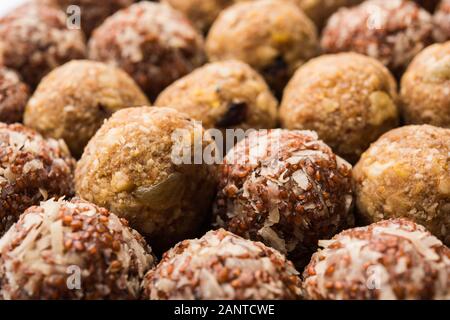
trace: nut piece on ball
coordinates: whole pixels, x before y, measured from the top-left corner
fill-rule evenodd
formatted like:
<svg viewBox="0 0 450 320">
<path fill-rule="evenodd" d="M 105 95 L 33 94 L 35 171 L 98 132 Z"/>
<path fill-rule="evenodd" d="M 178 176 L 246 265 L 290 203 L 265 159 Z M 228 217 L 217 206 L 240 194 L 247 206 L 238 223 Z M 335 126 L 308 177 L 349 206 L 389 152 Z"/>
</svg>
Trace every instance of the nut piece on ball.
<svg viewBox="0 0 450 320">
<path fill-rule="evenodd" d="M 7 231 L 23 212 L 27 208 L 51 197 L 72 196 L 74 191 L 73 182 L 73 174 L 76 162 L 70 155 L 66 145 L 62 140 L 45 139 L 34 131 L 19 124 L 8 125 L 0 122 L 0 236 Z"/>
<path fill-rule="evenodd" d="M 67 201 L 52 199 L 26 210 L 19 220 L 4 236 L 0 241 L 0 299 L 137 299 L 140 295 L 140 284 L 145 274 L 155 263 L 149 247 L 138 233 L 127 226 L 126 222 L 107 210 L 78 199 Z"/>
<path fill-rule="evenodd" d="M 414 56 L 427 46 L 433 42 L 433 24 L 431 15 L 412 1 L 404 0 L 370 0 L 354 7 L 341 9 L 330 17 L 322 35 L 321 45 L 324 51 L 330 53 L 353 51 L 370 56 L 379 60 L 398 76 L 400 76 Z"/>
<path fill-rule="evenodd" d="M 194 71 L 183 78 L 178 80 L 163 91 L 155 102 L 156 106 L 170 106 L 185 113 L 195 120 L 202 121 L 202 125 L 207 129 L 212 128 L 224 129 L 229 128 L 257 129 L 262 128 L 274 128 L 277 123 L 277 101 L 273 96 L 263 78 L 255 71 L 245 63 L 234 60 L 211 63 Z"/>
<path fill-rule="evenodd" d="M 72 29 L 68 29 L 66 25 L 66 16 L 64 12 L 53 7 L 33 2 L 29 2 L 19 7 L 0 19 L 0 38 L 3 43 L 1 52 L 4 65 L 19 72 L 25 82 L 35 88 L 43 76 L 56 67 L 70 60 L 84 58 L 86 54 L 86 48 L 83 34 L 80 30 Z"/>
<path fill-rule="evenodd" d="M 398 125 L 397 92 L 397 87 L 395 79 L 385 67 L 375 59 L 354 53 L 343 53 L 331 55 L 325 55 L 312 60 L 300 67 L 288 84 L 285 90 L 280 110 L 280 117 L 283 127 L 290 129 L 304 129 L 313 130 L 338 154 L 350 162 L 355 163 L 363 152 L 382 134 Z"/>
<path fill-rule="evenodd" d="M 370 223 L 394 217 L 404 217 L 423 225 L 431 232 L 446 243 L 450 245 L 450 129 L 439 128 L 427 125 L 412 125 L 395 129 L 385 134 L 378 140 L 362 155 L 361 159 L 354 168 L 353 174 L 358 210 L 361 220 L 365 223 Z"/>
<path fill-rule="evenodd" d="M 286 83 L 295 70 L 306 61 L 318 53 L 318 41 L 316 28 L 312 21 L 294 4 L 287 1 L 263 0 L 236 4 L 224 10 L 214 23 L 208 35 L 206 46 L 208 56 L 212 61 L 234 59 L 241 60 L 249 64 L 263 75 L 271 88 L 280 96 Z"/>
<path fill-rule="evenodd" d="M 145 1 L 133 5 L 116 13 L 107 19 L 93 34 L 89 43 L 89 55 L 91 59 L 110 63 L 123 69 L 131 75 L 149 97 L 153 99 L 169 84 L 188 73 L 203 63 L 205 59 L 203 38 L 183 15 L 169 6 Z"/>
<path fill-rule="evenodd" d="M 21 81 L 20 76 L 14 71 L 4 67 L 0 66 L 0 121 L 6 123 L 22 122 L 24 109 L 29 97 L 29 89 L 27 85 Z"/>
<path fill-rule="evenodd" d="M 442 127 L 450 128 L 450 41 L 442 44 L 435 44 L 427 48 L 417 55 L 402 78 L 401 87 L 402 111 L 406 123 L 415 124 L 422 124 L 424 123 Z"/>
<path fill-rule="evenodd" d="M 133 0 L 110 0 L 106 1 L 92 0 L 37 0 L 40 1 L 52 1 L 54 5 L 59 6 L 65 12 L 69 7 L 74 5 L 80 7 L 81 11 L 81 27 L 85 34 L 89 36 L 95 28 L 101 24 L 105 19 L 114 13 L 119 10 L 127 7 L 137 1 Z"/>
<path fill-rule="evenodd" d="M 197 300 L 223 299 L 230 300 L 292 299 L 300 299 L 300 280 L 294 266 L 283 255 L 259 242 L 255 242 L 244 239 L 222 229 L 206 233 L 201 239 L 186 240 L 178 244 L 172 249 L 165 253 L 161 261 L 156 268 L 148 272 L 143 282 L 144 298 L 156 300 L 178 299 Z"/>
<path fill-rule="evenodd" d="M 352 206 L 351 166 L 335 155 L 329 147 L 319 140 L 316 133 L 309 131 L 293 131 L 276 129 L 267 131 L 262 130 L 251 133 L 246 139 L 242 140 L 228 153 L 220 170 L 219 190 L 214 206 L 215 224 L 246 238 L 263 242 L 285 254 L 298 266 L 303 266 L 309 259 L 311 254 L 316 248 L 318 239 L 330 237 L 353 223 Z"/>
<path fill-rule="evenodd" d="M 319 246 L 323 248 L 313 255 L 310 263 L 305 269 L 303 276 L 304 280 L 303 287 L 305 299 L 330 299 L 334 300 L 351 299 L 383 299 L 450 299 L 450 250 L 442 242 L 432 235 L 422 226 L 405 219 L 391 219 L 372 224 L 368 226 L 346 230 L 329 240 L 320 241 Z"/>
<path fill-rule="evenodd" d="M 121 69 L 98 62 L 83 60 L 70 62 L 54 70 L 43 79 L 27 104 L 24 119 L 25 125 L 35 129 L 45 136 L 64 139 L 72 153 L 76 158 L 80 157 L 86 144 L 104 122 L 108 118 L 116 111 L 123 108 L 146 105 L 150 103 L 132 78 Z"/>
<path fill-rule="evenodd" d="M 194 158 L 200 146 L 200 151 L 213 143 L 200 126 L 192 121 L 185 115 L 173 109 L 167 108 L 141 107 L 123 109 L 117 112 L 106 122 L 89 142 L 77 167 L 75 180 L 77 194 L 84 199 L 106 208 L 129 221 L 131 226 L 150 239 L 154 249 L 164 250 L 179 241 L 196 235 L 210 210 L 216 186 L 216 169 L 203 161 L 199 164 L 194 164 Z M 193 151 L 185 153 L 179 158 L 179 149 Z"/>
<path fill-rule="evenodd" d="M 436 26 L 435 33 L 435 37 L 437 41 L 442 42 L 450 40 L 450 0 L 443 0 L 435 13 L 434 17 L 434 21 Z"/>
</svg>

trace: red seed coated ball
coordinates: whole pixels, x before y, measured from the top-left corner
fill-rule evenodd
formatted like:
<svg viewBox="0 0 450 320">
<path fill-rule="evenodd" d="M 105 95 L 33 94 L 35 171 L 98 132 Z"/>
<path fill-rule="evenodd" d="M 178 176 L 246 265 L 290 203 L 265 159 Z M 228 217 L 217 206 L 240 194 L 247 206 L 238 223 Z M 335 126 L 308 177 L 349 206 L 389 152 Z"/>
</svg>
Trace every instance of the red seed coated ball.
<svg viewBox="0 0 450 320">
<path fill-rule="evenodd" d="M 213 210 L 216 225 L 249 239 L 261 241 L 287 255 L 297 266 L 301 266 L 309 260 L 311 252 L 315 250 L 318 239 L 328 238 L 353 223 L 352 206 L 351 166 L 335 155 L 329 147 L 319 140 L 315 132 L 307 131 L 293 131 L 276 129 L 272 130 L 254 132 L 230 150 L 220 168 L 220 176 L 219 189 Z"/>
<path fill-rule="evenodd" d="M 22 82 L 19 75 L 14 71 L 4 67 L 0 67 L 0 121 L 6 123 L 22 122 L 23 117 L 23 113 L 27 102 L 29 98 L 29 89 L 27 85 Z"/>
<path fill-rule="evenodd" d="M 191 24 L 182 14 L 166 5 L 147 2 L 140 2 L 118 12 L 107 19 L 100 27 L 95 30 L 89 43 L 89 55 L 91 59 L 107 62 L 122 68 L 131 75 L 152 100 L 157 96 L 160 91 L 175 80 L 185 75 L 203 63 L 205 59 L 203 38 Z"/>
<path fill-rule="evenodd" d="M 6 125 L 0 122 L 0 236 L 9 229 L 9 228 L 27 208 L 51 197 L 70 196 L 74 193 L 73 177 L 76 161 L 71 157 L 66 145 L 62 140 L 46 139 L 34 131 L 19 124 Z"/>
<path fill-rule="evenodd" d="M 427 125 L 411 125 L 392 130 L 380 137 L 363 155 L 353 170 L 354 186 L 357 200 L 356 202 L 360 219 L 366 224 L 386 219 L 404 217 L 423 225 L 446 244 L 450 244 L 450 129 L 446 129 Z"/>
<path fill-rule="evenodd" d="M 324 51 L 331 53 L 347 51 L 353 51 L 370 56 L 379 60 L 397 75 L 401 74 L 416 54 L 433 42 L 433 25 L 431 15 L 426 11 L 413 2 L 405 0 L 393 0 L 389 1 L 379 0 L 370 0 L 354 7 L 341 9 L 329 19 L 322 35 L 321 45 Z"/>
<path fill-rule="evenodd" d="M 140 284 L 144 274 L 155 264 L 150 248 L 136 231 L 128 227 L 126 222 L 107 210 L 78 199 L 67 201 L 51 199 L 25 211 L 18 221 L 4 236 L 0 241 L 0 298 L 6 299 L 137 299 L 140 294 Z"/>
<path fill-rule="evenodd" d="M 315 25 L 295 4 L 288 1 L 262 0 L 239 3 L 233 5 L 223 11 L 215 21 L 208 34 L 206 45 L 207 52 L 211 61 L 235 59 L 243 61 L 247 63 L 263 75 L 271 88 L 280 96 L 286 83 L 297 68 L 318 53 L 319 43 Z"/>
<path fill-rule="evenodd" d="M 438 42 L 442 42 L 450 40 L 450 0 L 442 0 L 434 16 L 434 20 L 436 28 L 435 31 L 435 38 Z"/>
<path fill-rule="evenodd" d="M 450 41 L 440 44 L 435 44 L 428 47 L 416 56 L 403 76 L 401 84 L 401 94 L 403 117 L 406 123 L 413 124 L 422 124 L 424 123 L 442 127 L 450 128 Z"/>
<path fill-rule="evenodd" d="M 17 70 L 21 75 L 26 83 L 33 87 L 35 87 L 43 76 L 56 67 L 70 60 L 83 58 L 85 57 L 86 49 L 82 32 L 76 29 L 68 29 L 66 25 L 66 17 L 65 13 L 53 7 L 30 2 L 16 9 L 4 17 L 0 19 L 0 38 L 3 43 L 1 53 L 3 56 L 3 62 L 5 66 Z"/>
<path fill-rule="evenodd" d="M 79 7 L 81 11 L 81 27 L 85 34 L 89 36 L 95 28 L 101 24 L 105 19 L 114 13 L 119 10 L 127 7 L 137 1 L 133 0 L 110 0 L 106 1 L 92 0 L 51 0 L 62 9 L 65 11 L 71 6 L 74 5 Z M 70 16 L 70 10 L 69 13 Z"/>
<path fill-rule="evenodd" d="M 303 274 L 304 281 L 303 286 L 305 298 L 310 299 L 402 299 L 450 299 L 450 250 L 442 242 L 432 235 L 422 226 L 405 219 L 386 220 L 363 227 L 346 230 L 329 240 L 320 241 L 319 244 L 323 249 L 314 254 Z"/>
<path fill-rule="evenodd" d="M 161 261 L 157 267 L 147 273 L 143 282 L 144 298 L 155 300 L 178 299 L 194 299 L 199 300 L 214 299 L 247 300 L 276 299 L 298 299 L 300 295 L 300 280 L 294 266 L 279 252 L 260 243 L 246 240 L 222 229 L 211 231 L 199 239 L 187 240 L 179 243 L 172 249 L 165 253 Z"/>
</svg>

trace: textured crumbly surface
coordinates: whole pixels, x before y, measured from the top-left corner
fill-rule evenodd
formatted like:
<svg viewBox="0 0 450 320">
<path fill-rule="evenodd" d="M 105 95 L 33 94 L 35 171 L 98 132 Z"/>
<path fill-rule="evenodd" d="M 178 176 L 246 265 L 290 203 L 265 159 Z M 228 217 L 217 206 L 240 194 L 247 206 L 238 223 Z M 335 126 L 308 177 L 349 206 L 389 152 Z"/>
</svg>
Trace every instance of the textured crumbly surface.
<svg viewBox="0 0 450 320">
<path fill-rule="evenodd" d="M 171 108 L 158 108 L 142 107 L 123 109 L 115 113 L 100 129 L 88 144 L 76 170 L 76 192 L 83 198 L 106 208 L 130 221 L 130 225 L 149 238 L 153 247 L 165 249 L 179 241 L 195 235 L 210 209 L 215 188 L 215 168 L 206 164 L 176 164 L 173 159 L 175 141 L 172 135 L 178 130 L 185 130 L 183 146 L 193 151 L 195 144 L 206 147 L 212 142 L 206 138 L 199 142 L 204 129 L 198 127 L 185 115 Z"/>
<path fill-rule="evenodd" d="M 304 129 L 313 130 L 338 154 L 354 164 L 363 152 L 382 134 L 398 125 L 397 94 L 397 86 L 394 78 L 386 68 L 375 59 L 354 53 L 340 53 L 342 54 L 324 55 L 314 59 L 299 68 L 286 87 L 280 109 L 280 117 L 283 127 L 290 129 Z"/>
<path fill-rule="evenodd" d="M 89 36 L 95 28 L 99 26 L 105 19 L 114 13 L 119 10 L 127 7 L 137 1 L 133 0 L 87 0 L 51 0 L 62 9 L 65 11 L 68 7 L 72 5 L 79 6 L 81 10 L 81 27 L 85 34 Z"/>
<path fill-rule="evenodd" d="M 69 201 L 51 199 L 25 211 L 18 221 L 0 241 L 0 298 L 5 299 L 137 299 L 140 295 L 140 284 L 145 274 L 154 264 L 154 257 L 142 236 L 127 226 L 127 222 L 104 209 L 84 201 L 76 199 Z M 70 278 L 79 275 L 79 288 L 69 288 L 77 282 Z"/>
<path fill-rule="evenodd" d="M 401 88 L 401 93 L 403 117 L 407 123 L 416 124 L 420 124 L 424 123 L 442 127 L 450 128 L 450 41 L 442 44 L 436 44 L 428 47 L 415 57 L 415 58 L 408 68 L 402 79 Z"/>
<path fill-rule="evenodd" d="M 379 60 L 397 75 L 401 74 L 417 53 L 433 42 L 433 25 L 431 15 L 413 2 L 404 0 L 370 0 L 354 7 L 341 9 L 329 19 L 322 35 L 321 45 L 324 51 L 331 53 L 347 51 L 353 51 L 370 56 Z"/>
<path fill-rule="evenodd" d="M 450 130 L 426 125 L 411 125 L 392 130 L 384 135 L 365 152 L 353 171 L 354 180 L 358 211 L 363 221 L 369 223 L 395 217 L 405 217 L 423 225 L 436 236 L 442 240 L 448 245 L 450 240 Z"/>
<path fill-rule="evenodd" d="M 205 59 L 203 38 L 185 17 L 179 12 L 166 5 L 147 2 L 140 2 L 118 12 L 106 19 L 104 23 L 93 33 L 89 43 L 89 55 L 91 59 L 107 62 L 122 68 L 131 75 L 152 100 L 157 97 L 160 91 L 175 80 L 183 76 L 202 64 Z"/>
<path fill-rule="evenodd" d="M 290 77 L 301 64 L 318 53 L 318 41 L 316 28 L 312 21 L 292 3 L 287 1 L 263 0 L 235 4 L 222 12 L 212 26 L 207 39 L 206 47 L 209 58 L 213 61 L 232 59 L 237 59 L 246 62 L 262 74 L 266 79 L 269 85 L 277 94 L 281 94 L 282 89 Z"/>
<path fill-rule="evenodd" d="M 434 20 L 436 28 L 435 31 L 435 39 L 440 42 L 444 42 L 445 41 L 450 40 L 450 0 L 442 0 L 442 1 L 437 10 L 434 16 Z"/>
<path fill-rule="evenodd" d="M 55 8 L 33 2 L 23 5 L 13 11 L 0 19 L 0 38 L 3 43 L 1 53 L 4 65 L 19 72 L 23 78 L 31 87 L 35 87 L 43 76 L 56 67 L 70 60 L 84 58 L 86 53 L 86 48 L 83 33 L 79 30 L 66 28 L 66 17 L 65 13 Z"/>
<path fill-rule="evenodd" d="M 427 10 L 432 13 L 434 11 L 441 1 L 442 0 L 412 0 Z"/>
<path fill-rule="evenodd" d="M 156 106 L 169 106 L 184 112 L 193 119 L 200 121 L 205 128 L 241 128 L 245 129 L 272 128 L 277 125 L 277 101 L 273 96 L 263 78 L 247 64 L 234 60 L 211 63 L 194 71 L 183 78 L 178 80 L 163 91 L 155 102 Z"/>
<path fill-rule="evenodd" d="M 303 286 L 305 298 L 312 299 L 450 299 L 450 250 L 442 242 L 432 235 L 423 227 L 405 219 L 394 219 L 382 221 L 365 227 L 346 230 L 337 235 L 333 239 L 320 241 L 319 245 L 323 248 L 313 255 L 310 263 L 306 268 L 303 274 L 304 281 Z"/>
<path fill-rule="evenodd" d="M 44 139 L 37 133 L 19 124 L 7 125 L 0 122 L 0 236 L 7 231 L 23 212 L 27 208 L 51 197 L 64 196 L 73 196 L 73 173 L 75 169 L 75 161 L 70 155 L 66 145 L 62 140 Z"/>
<path fill-rule="evenodd" d="M 222 227 L 245 238 L 261 241 L 286 255 L 299 267 L 309 260 L 310 255 L 316 248 L 318 239 L 328 238 L 353 223 L 352 206 L 351 165 L 334 155 L 331 149 L 317 138 L 317 134 L 310 131 L 292 131 L 276 129 L 267 131 L 256 131 L 240 142 L 228 153 L 220 170 L 219 191 L 214 205 L 215 225 Z"/>
<path fill-rule="evenodd" d="M 0 67 L 0 121 L 6 123 L 22 122 L 24 109 L 29 97 L 29 89 L 27 85 L 22 82 L 19 75 L 14 71 L 4 67 Z"/>
<path fill-rule="evenodd" d="M 162 260 L 156 268 L 148 272 L 143 282 L 144 298 L 151 299 L 221 299 L 244 300 L 279 299 L 298 299 L 300 295 L 300 280 L 294 266 L 283 255 L 259 242 L 255 242 L 244 239 L 222 229 L 215 231 L 210 231 L 200 239 L 186 240 L 178 244 L 164 255 Z"/>
<path fill-rule="evenodd" d="M 115 67 L 98 62 L 83 60 L 70 62 L 54 70 L 43 79 L 27 104 L 24 119 L 25 125 L 35 129 L 45 136 L 65 140 L 72 154 L 76 157 L 80 157 L 86 144 L 104 122 L 108 118 L 116 111 L 123 108 L 148 105 L 149 101 L 131 77 L 123 71 Z"/>
</svg>

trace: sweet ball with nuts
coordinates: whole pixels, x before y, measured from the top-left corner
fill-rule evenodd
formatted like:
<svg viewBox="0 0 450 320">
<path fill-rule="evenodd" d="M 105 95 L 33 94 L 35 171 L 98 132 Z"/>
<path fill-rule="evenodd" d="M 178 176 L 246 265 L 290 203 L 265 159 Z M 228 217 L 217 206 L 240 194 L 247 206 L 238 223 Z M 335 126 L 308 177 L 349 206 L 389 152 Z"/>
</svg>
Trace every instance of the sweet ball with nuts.
<svg viewBox="0 0 450 320">
<path fill-rule="evenodd" d="M 14 71 L 5 67 L 0 67 L 0 121 L 6 123 L 22 122 L 24 109 L 29 97 L 29 87 L 24 83 L 22 81 L 19 75 Z"/>
<path fill-rule="evenodd" d="M 193 119 L 200 121 L 205 128 L 215 128 L 222 129 L 231 128 L 254 129 L 275 127 L 277 123 L 277 102 L 264 80 L 258 73 L 245 63 L 235 60 L 211 63 L 199 68 L 188 75 L 178 80 L 163 91 L 155 102 L 156 106 L 170 106 L 188 115 Z"/>
<path fill-rule="evenodd" d="M 299 267 L 303 265 L 316 248 L 318 239 L 327 238 L 353 224 L 352 205 L 351 166 L 335 155 L 329 147 L 319 140 L 316 133 L 309 131 L 294 131 L 275 129 L 266 131 L 262 130 L 253 132 L 229 151 L 220 170 L 219 190 L 214 205 L 214 224 L 246 238 L 263 242 L 284 254 Z"/>
<path fill-rule="evenodd" d="M 153 266 L 155 261 L 150 248 L 139 234 L 127 226 L 127 222 L 105 209 L 78 199 L 67 201 L 52 199 L 26 210 L 19 220 L 0 240 L 0 299 L 11 299 L 137 299 L 140 295 L 140 284 L 146 272 Z"/>
<path fill-rule="evenodd" d="M 85 57 L 86 53 L 85 40 L 82 31 L 75 29 L 68 29 L 66 25 L 66 16 L 64 12 L 51 6 L 44 5 L 33 1 L 25 4 L 17 8 L 0 19 L 0 38 L 2 43 L 0 53 L 1 57 L 0 59 L 6 67 L 14 69 L 20 73 L 24 81 L 32 87 L 35 88 L 43 76 L 56 67 L 64 63 L 73 59 L 81 59 Z"/>
<path fill-rule="evenodd" d="M 422 226 L 405 219 L 391 219 L 372 224 L 368 226 L 343 231 L 330 240 L 323 240 L 318 243 L 323 249 L 314 254 L 309 265 L 305 269 L 303 276 L 303 290 L 305 299 L 330 299 L 334 300 L 351 299 L 378 299 L 382 300 L 403 299 L 439 299 L 448 300 L 450 296 L 450 250 L 438 239 L 431 234 Z"/>
<path fill-rule="evenodd" d="M 214 143 L 201 126 L 193 122 L 185 115 L 171 108 L 138 107 L 119 110 L 102 126 L 88 144 L 77 166 L 75 180 L 77 194 L 84 199 L 106 208 L 129 221 L 131 226 L 147 237 L 155 250 L 165 250 L 177 242 L 197 234 L 210 210 L 216 185 L 216 168 L 202 160 L 200 164 L 195 164 L 197 155 Z"/>
<path fill-rule="evenodd" d="M 46 139 L 34 131 L 19 124 L 8 125 L 0 122 L 0 236 L 4 234 L 23 212 L 27 208 L 51 197 L 72 196 L 74 192 L 73 175 L 75 168 L 75 160 L 71 157 L 66 145 L 62 140 Z"/>
<path fill-rule="evenodd" d="M 149 101 L 144 94 L 130 76 L 120 69 L 103 63 L 85 60 L 74 60 L 55 69 L 43 79 L 27 104 L 24 119 L 25 125 L 35 129 L 45 136 L 60 139 L 64 139 L 73 155 L 79 159 L 86 144 L 101 126 L 105 119 L 109 118 L 114 112 L 122 108 L 148 105 Z"/>
<path fill-rule="evenodd" d="M 429 124 L 442 127 L 450 128 L 450 41 L 444 43 L 431 45 L 417 55 L 408 68 L 402 78 L 401 87 L 402 113 L 406 123 L 415 124 Z"/>
<path fill-rule="evenodd" d="M 288 1 L 262 0 L 234 4 L 222 12 L 212 26 L 207 38 L 206 47 L 207 53 L 211 61 L 234 59 L 240 60 L 249 64 L 263 75 L 271 88 L 279 95 L 290 77 L 299 66 L 318 53 L 318 39 L 315 25 L 295 4 Z"/>
<path fill-rule="evenodd" d="M 285 90 L 280 110 L 280 117 L 283 128 L 296 129 L 314 130 L 336 153 L 352 163 L 356 163 L 361 154 L 383 133 L 397 126 L 399 121 L 397 106 L 398 99 L 396 81 L 387 69 L 375 59 L 355 53 L 336 54 L 324 55 L 309 61 L 298 70 L 288 84 Z"/>
<path fill-rule="evenodd" d="M 341 9 L 330 17 L 323 32 L 321 43 L 323 50 L 328 53 L 352 51 L 370 56 L 379 60 L 398 76 L 400 76 L 414 56 L 427 46 L 433 42 L 433 24 L 431 15 L 412 1 L 406 0 L 368 0 L 357 6 Z"/>
<path fill-rule="evenodd" d="M 165 253 L 161 261 L 156 268 L 148 272 L 143 282 L 143 298 L 156 300 L 183 299 L 209 300 L 213 299 L 236 300 L 287 299 L 298 299 L 300 295 L 300 280 L 297 272 L 291 262 L 287 260 L 285 256 L 261 243 L 244 239 L 222 229 L 209 232 L 199 239 L 187 240 L 179 243 L 172 249 Z"/>
<path fill-rule="evenodd" d="M 370 223 L 390 218 L 404 217 L 423 225 L 432 233 L 446 244 L 450 244 L 450 129 L 435 127 L 428 125 L 411 125 L 392 130 L 385 134 L 368 149 L 354 168 L 353 174 L 359 217 L 363 223 Z"/>
<path fill-rule="evenodd" d="M 105 20 L 103 24 L 95 30 L 89 42 L 89 58 L 110 63 L 123 69 L 133 77 L 150 99 L 154 99 L 166 86 L 203 64 L 205 59 L 203 38 L 199 33 L 181 13 L 166 5 L 144 1 L 121 10 Z"/>
</svg>

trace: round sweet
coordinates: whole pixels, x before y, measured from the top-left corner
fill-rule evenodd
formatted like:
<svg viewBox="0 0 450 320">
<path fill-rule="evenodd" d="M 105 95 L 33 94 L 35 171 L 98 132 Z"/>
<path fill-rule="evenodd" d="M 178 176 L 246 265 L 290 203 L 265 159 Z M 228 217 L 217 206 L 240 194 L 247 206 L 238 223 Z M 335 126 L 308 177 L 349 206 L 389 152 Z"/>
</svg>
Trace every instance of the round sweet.
<svg viewBox="0 0 450 320">
<path fill-rule="evenodd" d="M 261 0 L 249 2 L 238 3 L 224 10 L 213 24 L 207 38 L 206 49 L 209 57 L 212 61 L 232 59 L 242 60 L 250 65 L 263 75 L 271 88 L 280 95 L 287 81 L 297 68 L 307 60 L 318 53 L 318 41 L 316 28 L 312 21 L 294 4 L 288 1 Z"/>
<path fill-rule="evenodd" d="M 45 136 L 60 139 L 64 139 L 73 155 L 79 159 L 86 144 L 104 122 L 108 118 L 116 111 L 122 108 L 146 105 L 150 103 L 140 89 L 130 76 L 120 69 L 102 63 L 85 60 L 75 60 L 55 69 L 43 79 L 27 104 L 24 119 L 25 125 L 35 129 Z"/>
<path fill-rule="evenodd" d="M 182 14 L 166 5 L 148 2 L 137 3 L 119 11 L 105 20 L 103 24 L 95 30 L 89 42 L 89 55 L 91 59 L 110 63 L 122 68 L 131 75 L 149 97 L 153 99 L 169 84 L 203 64 L 205 59 L 203 38 L 191 24 Z"/>
<path fill-rule="evenodd" d="M 140 284 L 145 274 L 154 264 L 154 259 L 148 246 L 139 234 L 127 226 L 127 222 L 106 210 L 84 201 L 77 199 L 70 201 L 56 200 L 52 199 L 26 210 L 19 220 L 4 236 L 0 241 L 0 299 L 11 299 L 137 299 L 140 295 Z"/>
<path fill-rule="evenodd" d="M 1 53 L 3 62 L 5 66 L 18 71 L 21 75 L 24 81 L 32 87 L 35 88 L 43 76 L 56 67 L 70 60 L 84 58 L 86 54 L 86 48 L 83 34 L 80 30 L 74 29 L 68 29 L 66 25 L 66 16 L 64 12 L 53 7 L 33 2 L 29 2 L 19 7 L 0 19 L 0 38 L 3 43 Z"/>
<path fill-rule="evenodd" d="M 201 121 L 203 126 L 207 129 L 212 128 L 224 129 L 229 128 L 257 129 L 262 128 L 274 128 L 277 123 L 277 101 L 273 96 L 263 78 L 245 63 L 234 60 L 212 63 L 199 68 L 183 78 L 178 80 L 163 91 L 155 102 L 156 106 L 170 106 L 185 113 L 195 120 Z"/>
<path fill-rule="evenodd" d="M 442 0 L 434 16 L 434 20 L 436 28 L 435 29 L 435 38 L 438 42 L 442 42 L 450 40 L 450 0 Z"/>
<path fill-rule="evenodd" d="M 427 125 L 411 125 L 392 130 L 385 134 L 378 140 L 362 155 L 361 159 L 354 168 L 353 175 L 358 209 L 361 220 L 365 223 L 370 223 L 389 218 L 404 217 L 421 224 L 448 245 L 450 241 L 450 129 L 439 128 Z"/>
<path fill-rule="evenodd" d="M 110 0 L 106 1 L 90 0 L 51 0 L 57 5 L 65 11 L 72 5 L 78 6 L 81 10 L 81 27 L 84 32 L 87 36 L 90 36 L 93 30 L 97 27 L 108 17 L 114 13 L 119 10 L 127 7 L 137 1 L 133 0 Z"/>
<path fill-rule="evenodd" d="M 24 109 L 29 97 L 29 89 L 27 85 L 21 81 L 20 76 L 14 71 L 4 67 L 0 66 L 0 122 L 9 123 L 22 122 Z"/>
<path fill-rule="evenodd" d="M 105 207 L 129 221 L 131 226 L 149 238 L 154 249 L 166 249 L 177 242 L 196 235 L 211 207 L 216 185 L 216 175 L 215 168 L 203 162 L 195 165 L 193 159 L 197 152 L 192 152 L 191 157 L 178 159 L 177 147 L 191 149 L 210 145 L 212 141 L 205 133 L 202 141 L 203 129 L 192 121 L 185 115 L 171 108 L 140 107 L 123 109 L 115 113 L 100 129 L 88 144 L 82 157 L 77 166 L 75 179 L 77 195 L 100 206 Z M 177 136 L 183 139 L 180 144 Z"/>
<path fill-rule="evenodd" d="M 304 281 L 303 288 L 305 299 L 329 299 L 336 300 L 349 299 L 353 300 L 370 299 L 441 299 L 448 300 L 450 296 L 450 250 L 442 242 L 432 235 L 422 226 L 405 219 L 391 219 L 372 224 L 368 226 L 346 230 L 329 240 L 320 241 L 319 244 L 323 249 L 314 254 L 303 274 Z"/>
<path fill-rule="evenodd" d="M 309 259 L 310 255 L 316 248 L 318 239 L 328 238 L 353 223 L 352 206 L 351 165 L 333 154 L 332 150 L 320 140 L 313 131 L 294 131 L 275 129 L 255 131 L 229 151 L 220 170 L 219 190 L 215 202 L 213 210 L 216 226 L 222 227 L 245 238 L 260 241 L 287 255 L 297 266 L 303 266 Z"/>
<path fill-rule="evenodd" d="M 208 30 L 221 11 L 238 0 L 162 0 L 161 3 L 166 3 L 187 16 L 200 31 L 206 34 Z"/>
<path fill-rule="evenodd" d="M 62 140 L 45 139 L 34 131 L 19 124 L 8 125 L 0 122 L 0 236 L 9 229 L 9 228 L 28 207 L 34 205 L 47 198 L 73 195 L 73 174 L 76 162 L 70 155 L 66 145 Z"/>
<path fill-rule="evenodd" d="M 402 78 L 401 87 L 402 111 L 406 123 L 417 124 L 422 124 L 424 123 L 442 127 L 450 128 L 450 41 L 442 44 L 436 44 L 428 47 L 415 57 Z"/>
<path fill-rule="evenodd" d="M 331 16 L 323 32 L 321 42 L 322 49 L 326 52 L 331 53 L 350 51 L 361 53 L 370 56 L 379 60 L 393 72 L 399 76 L 418 52 L 433 42 L 433 24 L 431 15 L 412 1 L 404 0 L 368 0 L 357 6 L 349 8 L 343 8 Z"/>
<path fill-rule="evenodd" d="M 375 59 L 355 53 L 343 53 L 339 54 L 324 55 L 309 61 L 298 70 L 288 84 L 284 92 L 280 110 L 280 118 L 283 127 L 290 129 L 304 129 L 313 130 L 338 154 L 350 162 L 355 163 L 363 152 L 382 134 L 398 125 L 397 94 L 397 87 L 395 79 L 385 67 Z"/>
<path fill-rule="evenodd" d="M 166 253 L 157 267 L 146 274 L 143 284 L 144 292 L 144 298 L 153 300 L 182 299 L 210 300 L 215 299 L 245 300 L 278 299 L 300 299 L 300 280 L 297 272 L 290 261 L 277 251 L 258 242 L 246 240 L 222 229 L 206 233 L 201 239 L 186 240 L 178 244 Z"/>
</svg>

